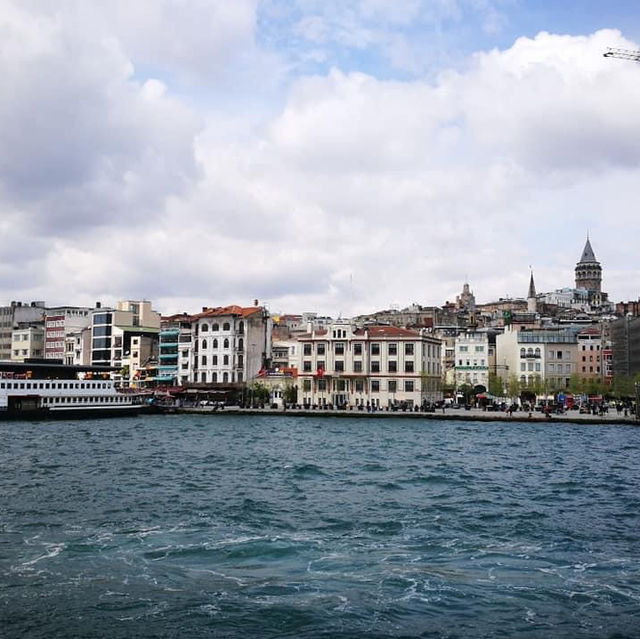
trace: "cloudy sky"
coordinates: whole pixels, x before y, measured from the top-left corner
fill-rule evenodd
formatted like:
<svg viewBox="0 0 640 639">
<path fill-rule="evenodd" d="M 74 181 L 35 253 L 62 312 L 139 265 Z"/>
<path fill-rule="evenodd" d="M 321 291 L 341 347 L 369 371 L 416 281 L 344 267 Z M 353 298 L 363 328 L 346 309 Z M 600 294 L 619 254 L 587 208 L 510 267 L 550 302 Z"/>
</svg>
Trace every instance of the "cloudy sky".
<svg viewBox="0 0 640 639">
<path fill-rule="evenodd" d="M 51 304 L 109 303 L 119 299 L 151 299 L 160 312 L 196 311 L 203 305 L 266 303 L 273 312 L 315 311 L 336 316 L 416 303 L 432 305 L 454 298 L 467 278 L 479 302 L 526 295 L 531 264 L 539 292 L 569 286 L 588 231 L 604 272 L 604 286 L 615 302 L 640 296 L 640 63 L 602 57 L 607 47 L 640 49 L 640 13 L 635 0 L 135 0 L 0 0 L 0 301 L 42 299 Z"/>
</svg>

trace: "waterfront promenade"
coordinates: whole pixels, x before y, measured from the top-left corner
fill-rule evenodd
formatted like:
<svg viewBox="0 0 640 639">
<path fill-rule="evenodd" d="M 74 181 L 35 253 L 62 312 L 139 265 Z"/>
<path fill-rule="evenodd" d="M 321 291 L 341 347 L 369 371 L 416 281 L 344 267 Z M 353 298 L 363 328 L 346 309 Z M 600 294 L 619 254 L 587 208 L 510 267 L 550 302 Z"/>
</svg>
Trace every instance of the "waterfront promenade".
<svg viewBox="0 0 640 639">
<path fill-rule="evenodd" d="M 614 424 L 640 425 L 639 421 L 630 412 L 626 417 L 614 409 L 603 415 L 583 414 L 573 410 L 560 414 L 552 414 L 549 418 L 540 412 L 516 411 L 510 416 L 508 412 L 494 411 L 487 411 L 481 408 L 461 409 L 448 408 L 444 410 L 438 409 L 434 412 L 394 411 L 379 410 L 371 412 L 356 410 L 329 410 L 293 408 L 281 409 L 263 408 L 265 409 L 232 407 L 216 408 L 208 406 L 204 407 L 184 407 L 176 410 L 180 413 L 242 415 L 250 414 L 263 415 L 292 415 L 306 417 L 385 418 L 476 421 L 497 422 L 527 422 L 571 423 L 591 425 Z"/>
</svg>

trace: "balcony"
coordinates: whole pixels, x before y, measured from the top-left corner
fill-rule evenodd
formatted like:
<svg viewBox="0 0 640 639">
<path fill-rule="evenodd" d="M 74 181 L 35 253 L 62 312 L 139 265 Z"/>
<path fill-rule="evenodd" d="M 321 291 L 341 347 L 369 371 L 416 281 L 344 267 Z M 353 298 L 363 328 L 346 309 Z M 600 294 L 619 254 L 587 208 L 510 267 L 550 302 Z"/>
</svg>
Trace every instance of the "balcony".
<svg viewBox="0 0 640 639">
<path fill-rule="evenodd" d="M 540 359 L 542 354 L 538 353 L 524 353 L 526 354 L 521 354 L 520 357 L 526 359 Z"/>
</svg>

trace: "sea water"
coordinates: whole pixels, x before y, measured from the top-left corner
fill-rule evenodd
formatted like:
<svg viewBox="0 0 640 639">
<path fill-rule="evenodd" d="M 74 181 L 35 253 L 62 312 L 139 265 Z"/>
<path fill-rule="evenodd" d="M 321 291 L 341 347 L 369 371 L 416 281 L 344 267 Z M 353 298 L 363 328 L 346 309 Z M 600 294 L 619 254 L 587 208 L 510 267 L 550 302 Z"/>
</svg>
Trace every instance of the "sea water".
<svg viewBox="0 0 640 639">
<path fill-rule="evenodd" d="M 106 637 L 292 637 L 363 638 L 402 637 L 640 637 L 640 429 L 624 426 L 550 424 L 277 416 L 170 416 L 68 422 L 0 423 L 0 637 Z"/>
</svg>

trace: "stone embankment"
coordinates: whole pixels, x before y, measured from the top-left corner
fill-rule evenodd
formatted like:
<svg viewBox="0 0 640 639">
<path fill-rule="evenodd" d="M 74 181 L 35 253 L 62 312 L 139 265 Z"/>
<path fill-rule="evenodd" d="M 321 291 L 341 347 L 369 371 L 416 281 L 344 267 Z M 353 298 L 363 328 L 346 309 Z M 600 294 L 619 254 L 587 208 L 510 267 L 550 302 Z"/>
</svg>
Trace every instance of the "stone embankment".
<svg viewBox="0 0 640 639">
<path fill-rule="evenodd" d="M 210 407 L 182 407 L 174 412 L 185 413 L 227 415 L 245 415 L 250 414 L 271 416 L 330 417 L 361 418 L 391 418 L 496 422 L 536 422 L 590 424 L 615 424 L 640 425 L 640 421 L 630 414 L 625 417 L 623 413 L 618 414 L 614 409 L 603 415 L 582 414 L 577 411 L 570 411 L 560 414 L 553 414 L 549 417 L 539 412 L 516 411 L 511 415 L 505 412 L 489 411 L 473 408 L 468 410 L 447 408 L 444 412 L 440 409 L 435 412 L 392 411 L 380 410 L 373 412 L 350 410 L 270 409 L 245 409 L 237 407 L 214 408 Z"/>
</svg>

